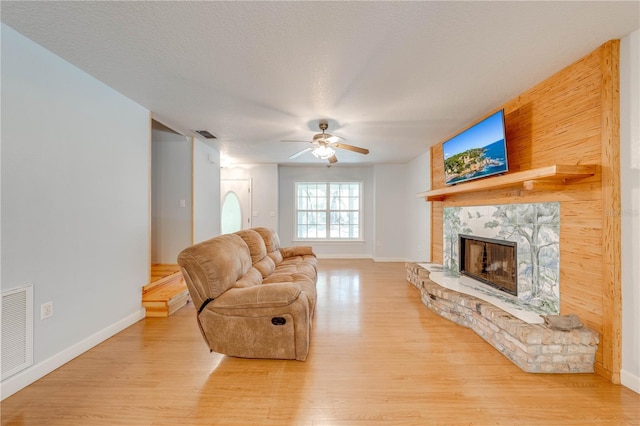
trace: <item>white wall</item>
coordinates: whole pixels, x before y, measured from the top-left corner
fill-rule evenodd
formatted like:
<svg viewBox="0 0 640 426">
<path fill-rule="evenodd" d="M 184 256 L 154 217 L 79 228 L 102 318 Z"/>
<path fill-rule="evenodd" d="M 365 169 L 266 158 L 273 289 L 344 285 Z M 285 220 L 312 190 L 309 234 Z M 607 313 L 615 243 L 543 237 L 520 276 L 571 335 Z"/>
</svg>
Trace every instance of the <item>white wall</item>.
<svg viewBox="0 0 640 426">
<path fill-rule="evenodd" d="M 622 384 L 640 393 L 640 29 L 621 40 L 620 73 L 621 129 L 620 127 L 621 154 L 622 248 L 622 363 L 621 380 Z"/>
<path fill-rule="evenodd" d="M 181 251 L 192 244 L 192 146 L 191 139 L 176 133 L 153 129 L 152 136 L 153 141 L 152 152 L 152 257 L 151 262 L 155 264 L 177 264 L 177 256 Z"/>
<path fill-rule="evenodd" d="M 2 86 L 1 111 L 2 124 L 1 277 L 0 287 L 3 291 L 27 284 L 34 285 L 34 366 L 1 382 L 3 399 L 143 317 L 145 312 L 141 307 L 141 287 L 149 278 L 149 162 L 150 112 L 1 23 Z M 53 301 L 54 316 L 40 321 L 40 304 Z"/>
<path fill-rule="evenodd" d="M 252 227 L 266 227 L 272 229 L 277 229 L 278 225 L 278 200 L 279 196 L 278 177 L 278 168 L 277 164 L 263 164 L 254 166 L 249 169 L 252 180 L 252 190 L 251 194 L 252 212 Z"/>
<path fill-rule="evenodd" d="M 256 164 L 254 165 L 238 165 L 231 167 L 226 167 L 221 170 L 221 179 L 250 179 L 252 184 L 251 195 L 251 227 L 265 227 L 278 230 L 278 208 L 279 188 L 278 181 L 279 177 L 277 164 Z"/>
<path fill-rule="evenodd" d="M 193 156 L 193 242 L 196 243 L 212 238 L 220 234 L 221 220 L 220 215 L 221 211 L 220 200 L 220 156 L 219 151 L 194 138 Z"/>
<path fill-rule="evenodd" d="M 409 260 L 422 262 L 431 260 L 430 245 L 431 236 L 430 231 L 431 218 L 430 203 L 426 202 L 423 198 L 418 198 L 417 194 L 425 191 L 431 189 L 430 174 L 430 153 L 427 149 L 427 152 L 413 160 L 408 165 L 406 186 L 407 220 L 408 225 L 406 230 L 407 234 L 406 254 Z"/>
<path fill-rule="evenodd" d="M 399 165 L 374 165 L 374 220 L 375 232 L 374 261 L 407 261 L 407 244 L 408 208 L 405 189 L 407 185 L 408 169 L 405 164 Z"/>
<path fill-rule="evenodd" d="M 279 233 L 282 246 L 302 244 L 294 239 L 294 182 L 299 181 L 334 181 L 355 180 L 364 182 L 363 242 L 346 242 L 342 243 L 318 242 L 310 243 L 320 258 L 372 258 L 377 261 L 429 260 L 430 222 L 429 204 L 415 195 L 429 189 L 429 152 L 408 164 L 380 165 L 366 167 L 334 166 L 330 168 L 324 167 L 302 167 L 280 166 L 280 218 Z"/>
<path fill-rule="evenodd" d="M 330 167 L 320 166 L 313 167 L 279 166 L 280 181 L 279 186 L 279 208 L 280 214 L 278 231 L 282 247 L 303 244 L 294 240 L 295 210 L 294 195 L 294 183 L 300 181 L 362 181 L 364 186 L 363 205 L 363 242 L 311 242 L 315 252 L 319 257 L 332 258 L 373 258 L 375 237 L 374 232 L 375 217 L 374 206 L 374 178 L 373 167 L 354 167 L 337 165 Z"/>
</svg>

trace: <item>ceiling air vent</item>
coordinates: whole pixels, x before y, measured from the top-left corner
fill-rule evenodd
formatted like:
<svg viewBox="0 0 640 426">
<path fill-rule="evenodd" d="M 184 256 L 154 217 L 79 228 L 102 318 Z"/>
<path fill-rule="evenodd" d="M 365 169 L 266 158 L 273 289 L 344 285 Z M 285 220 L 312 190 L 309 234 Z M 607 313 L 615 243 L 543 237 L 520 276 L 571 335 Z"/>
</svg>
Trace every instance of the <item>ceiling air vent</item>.
<svg viewBox="0 0 640 426">
<path fill-rule="evenodd" d="M 216 136 L 206 130 L 195 130 L 195 132 L 207 139 L 216 139 Z"/>
</svg>

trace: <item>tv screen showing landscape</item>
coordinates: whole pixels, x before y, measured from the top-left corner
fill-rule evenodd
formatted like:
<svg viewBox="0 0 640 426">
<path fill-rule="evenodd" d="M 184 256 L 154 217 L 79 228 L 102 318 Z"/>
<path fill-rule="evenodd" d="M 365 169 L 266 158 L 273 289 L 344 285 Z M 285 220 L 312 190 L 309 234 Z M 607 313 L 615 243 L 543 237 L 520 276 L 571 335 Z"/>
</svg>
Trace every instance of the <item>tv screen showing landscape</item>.
<svg viewBox="0 0 640 426">
<path fill-rule="evenodd" d="M 507 172 L 508 168 L 504 124 L 504 111 L 500 110 L 478 123 L 443 143 L 443 149 L 445 180 L 445 184 L 450 185 L 470 180 Z"/>
</svg>

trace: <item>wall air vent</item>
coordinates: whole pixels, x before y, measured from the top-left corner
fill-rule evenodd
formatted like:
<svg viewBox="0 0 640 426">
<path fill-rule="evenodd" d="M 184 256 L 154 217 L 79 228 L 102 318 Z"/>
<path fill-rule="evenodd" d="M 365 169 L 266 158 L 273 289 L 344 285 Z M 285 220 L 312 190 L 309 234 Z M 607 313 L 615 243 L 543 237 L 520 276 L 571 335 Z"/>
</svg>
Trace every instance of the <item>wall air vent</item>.
<svg viewBox="0 0 640 426">
<path fill-rule="evenodd" d="M 28 285 L 23 287 L 2 292 L 1 321 L 2 345 L 1 368 L 1 381 L 33 364 L 33 285 Z"/>
<path fill-rule="evenodd" d="M 207 139 L 216 139 L 216 136 L 206 130 L 195 130 L 195 132 Z"/>
</svg>

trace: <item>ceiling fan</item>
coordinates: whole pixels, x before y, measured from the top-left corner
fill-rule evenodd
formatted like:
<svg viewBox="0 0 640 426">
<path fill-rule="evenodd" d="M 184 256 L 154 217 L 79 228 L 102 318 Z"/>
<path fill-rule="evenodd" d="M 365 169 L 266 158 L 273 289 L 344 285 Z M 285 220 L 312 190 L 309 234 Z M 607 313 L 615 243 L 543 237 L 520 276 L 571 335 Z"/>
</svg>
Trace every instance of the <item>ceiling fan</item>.
<svg viewBox="0 0 640 426">
<path fill-rule="evenodd" d="M 282 142 L 307 142 L 312 144 L 313 146 L 293 154 L 288 159 L 292 159 L 296 158 L 310 151 L 315 157 L 328 160 L 328 162 L 332 164 L 337 162 L 338 160 L 335 154 L 335 148 L 347 150 L 365 155 L 369 153 L 368 149 L 363 148 L 343 143 L 339 143 L 339 139 L 344 139 L 324 132 L 328 129 L 328 122 L 322 119 L 319 123 L 319 127 L 322 133 L 314 134 L 312 141 L 290 140 L 282 140 Z"/>
</svg>

